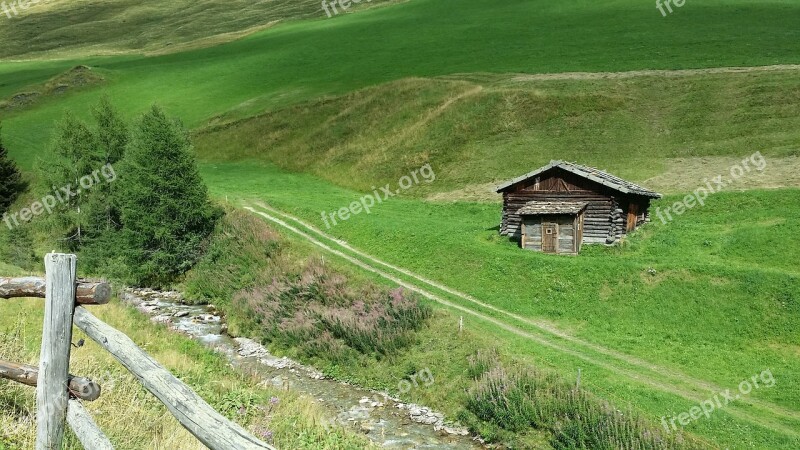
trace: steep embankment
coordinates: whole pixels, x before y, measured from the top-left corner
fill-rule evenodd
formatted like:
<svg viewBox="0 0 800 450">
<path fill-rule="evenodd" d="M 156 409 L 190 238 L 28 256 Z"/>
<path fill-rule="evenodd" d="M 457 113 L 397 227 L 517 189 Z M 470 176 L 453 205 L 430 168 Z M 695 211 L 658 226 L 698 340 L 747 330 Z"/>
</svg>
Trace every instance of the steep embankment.
<svg viewBox="0 0 800 450">
<path fill-rule="evenodd" d="M 365 192 L 392 181 L 429 162 L 437 174 L 437 182 L 414 189 L 412 196 L 435 194 L 435 199 L 497 199 L 492 193 L 493 182 L 517 176 L 552 159 L 577 160 L 641 182 L 649 179 L 648 186 L 667 193 L 692 189 L 705 177 L 727 172 L 731 166 L 758 150 L 770 159 L 770 173 L 754 174 L 739 184 L 739 188 L 800 186 L 800 147 L 800 78 L 795 67 L 778 70 L 737 73 L 685 73 L 674 76 L 640 74 L 636 76 L 587 80 L 552 76 L 471 76 L 404 80 L 267 113 L 232 125 L 205 129 L 195 134 L 199 157 L 210 162 L 248 160 L 269 162 L 291 171 L 307 172 L 337 184 Z"/>
</svg>

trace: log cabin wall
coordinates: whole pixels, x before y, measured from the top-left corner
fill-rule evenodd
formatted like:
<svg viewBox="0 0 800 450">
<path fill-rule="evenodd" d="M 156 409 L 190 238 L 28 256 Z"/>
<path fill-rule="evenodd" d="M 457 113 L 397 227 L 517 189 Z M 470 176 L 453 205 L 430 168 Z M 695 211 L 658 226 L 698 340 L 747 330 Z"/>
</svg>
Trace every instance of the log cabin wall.
<svg viewBox="0 0 800 450">
<path fill-rule="evenodd" d="M 627 234 L 628 214 L 631 204 L 637 204 L 636 227 L 648 220 L 649 200 L 626 195 L 595 182 L 558 168 L 554 168 L 534 178 L 523 181 L 503 192 L 503 213 L 500 234 L 517 239 L 521 239 L 521 217 L 515 213 L 527 203 L 533 201 L 561 201 L 584 202 L 588 204 L 584 217 L 583 232 L 583 243 L 612 243 Z"/>
</svg>

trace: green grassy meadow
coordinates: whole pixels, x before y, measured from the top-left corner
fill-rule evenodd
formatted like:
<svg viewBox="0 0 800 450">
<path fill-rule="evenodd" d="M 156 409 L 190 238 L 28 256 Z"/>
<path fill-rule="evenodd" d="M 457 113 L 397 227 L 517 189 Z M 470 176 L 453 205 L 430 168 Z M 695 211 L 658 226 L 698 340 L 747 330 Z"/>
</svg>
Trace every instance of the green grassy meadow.
<svg viewBox="0 0 800 450">
<path fill-rule="evenodd" d="M 273 26 L 277 23 L 305 18 L 316 18 L 322 10 L 318 2 L 311 0 L 253 1 L 235 0 L 222 3 L 210 1 L 181 1 L 161 2 L 152 0 L 138 1 L 125 0 L 110 2 L 91 0 L 76 2 L 65 0 L 49 0 L 29 7 L 30 14 L 22 12 L 0 28 L 0 38 L 5 44 L 0 51 L 0 56 L 23 59 L 55 57 L 61 59 L 68 55 L 81 56 L 104 54 L 111 55 L 123 53 L 172 53 L 195 47 L 206 47 L 235 39 L 255 30 Z"/>
<path fill-rule="evenodd" d="M 24 165 L 28 164 L 50 135 L 39 126 L 59 118 L 65 108 L 83 112 L 105 90 L 128 114 L 137 114 L 156 101 L 192 127 L 251 115 L 262 111 L 328 95 L 339 94 L 407 77 L 430 77 L 463 73 L 540 73 L 570 71 L 616 71 L 646 69 L 669 69 L 797 63 L 799 6 L 792 1 L 750 2 L 697 1 L 666 19 L 652 5 L 628 0 L 600 3 L 585 1 L 552 2 L 512 0 L 495 7 L 476 0 L 453 2 L 419 0 L 327 19 L 321 12 L 319 19 L 290 22 L 231 43 L 167 55 L 145 57 L 134 55 L 0 63 L 0 97 L 14 94 L 81 63 L 93 67 L 109 80 L 101 89 L 58 97 L 32 110 L 3 114 L 7 138 Z"/>
<path fill-rule="evenodd" d="M 478 306 L 436 287 L 424 287 L 453 305 L 441 305 L 412 350 L 385 361 L 338 369 L 340 377 L 379 389 L 391 389 L 399 378 L 429 366 L 443 388 L 417 391 L 409 398 L 457 416 L 465 388 L 466 356 L 495 345 L 507 359 L 552 370 L 572 381 L 580 368 L 584 387 L 621 410 L 631 407 L 658 425 L 662 417 L 674 415 L 769 368 L 776 387 L 757 390 L 733 404 L 687 426 L 685 430 L 712 448 L 800 448 L 800 267 L 800 79 L 796 65 L 800 63 L 800 3 L 793 0 L 690 0 L 664 18 L 651 2 L 627 0 L 383 1 L 327 19 L 318 1 L 188 2 L 53 0 L 9 21 L 0 14 L 0 119 L 4 143 L 28 176 L 66 110 L 84 118 L 103 94 L 130 119 L 157 103 L 189 127 L 203 176 L 215 198 L 229 207 L 257 206 L 259 201 L 295 216 L 369 254 L 484 301 Z M 498 233 L 501 205 L 492 185 L 560 158 L 594 166 L 668 194 L 653 207 L 665 208 L 758 150 L 768 162 L 763 172 L 748 174 L 740 184 L 665 224 L 657 218 L 614 247 L 588 246 L 579 257 L 559 257 L 523 251 Z M 437 177 L 329 229 L 321 218 L 426 164 L 430 164 Z M 196 375 L 218 367 L 211 357 L 180 341 L 194 360 L 182 363 L 198 387 L 237 382 L 234 374 Z M 734 73 L 561 75 L 548 78 L 545 74 L 770 66 L 785 66 Z M 290 243 L 297 261 L 329 254 L 282 227 L 269 225 Z M 0 332 L 13 335 L 14 319 L 33 328 L 41 311 L 22 311 L 16 306 L 3 311 Z M 394 283 L 333 256 L 330 263 L 359 282 Z M 315 434 L 314 410 L 300 399 L 282 426 L 296 417 Z M 143 327 L 140 338 L 152 337 L 156 350 L 178 344 L 176 339 Z M 30 406 L 31 395 L 0 386 L 0 400 Z M 36 352 L 29 339 L 21 346 L 0 347 L 11 356 L 32 360 Z M 453 332 L 464 310 L 465 306 L 486 317 L 465 316 L 468 342 Z M 92 82 L 84 85 L 68 76 L 79 64 L 91 67 Z M 29 92 L 42 94 L 30 105 L 1 106 Z M 142 321 L 112 305 L 109 321 Z M 355 438 L 344 433 L 324 442 L 332 449 L 343 443 Z M 2 275 L 23 274 L 13 263 L 0 261 Z M 419 283 L 409 275 L 383 268 L 404 282 Z M 147 404 L 141 416 L 158 417 L 163 413 Z M 130 448 L 140 448 L 149 437 L 136 434 Z M 336 243 L 287 220 L 329 246 Z M 31 438 L 23 433 L 10 442 L 24 446 Z M 128 433 L 122 424 L 109 424 L 119 437 Z M 526 442 L 549 448 L 537 433 Z M 568 338 L 543 331 L 541 325 L 559 329 Z M 94 370 L 109 364 L 103 361 L 86 365 Z M 172 427 L 155 433 L 168 437 Z"/>
<path fill-rule="evenodd" d="M 589 247 L 577 259 L 520 252 L 516 245 L 497 235 L 500 204 L 460 202 L 437 203 L 411 198 L 393 198 L 378 206 L 368 216 L 361 213 L 327 231 L 320 212 L 330 212 L 359 199 L 364 193 L 336 187 L 310 176 L 283 172 L 273 167 L 249 163 L 224 163 L 204 166 L 203 172 L 214 194 L 234 202 L 257 199 L 295 215 L 370 254 L 483 300 L 494 306 L 525 317 L 545 319 L 569 334 L 725 387 L 734 386 L 754 374 L 770 368 L 781 388 L 755 392 L 750 395 L 796 412 L 800 399 L 790 387 L 798 383 L 798 306 L 799 275 L 794 258 L 798 243 L 784 237 L 797 233 L 800 190 L 790 189 L 715 194 L 704 207 L 690 210 L 667 225 L 653 222 L 616 248 Z M 587 382 L 605 396 L 643 408 L 655 418 L 688 409 L 684 400 L 665 396 L 653 401 L 653 390 L 638 390 L 602 368 L 585 367 Z M 797 441 L 739 419 L 715 418 L 688 429 L 723 446 L 745 440 L 758 449 Z M 573 374 L 582 362 L 506 334 L 502 347 L 514 347 L 514 353 Z M 797 417 L 775 421 L 784 426 L 797 427 Z M 672 195 L 655 206 L 669 205 L 680 197 Z M 504 333 L 495 328 L 488 332 L 499 337 Z M 752 211 L 742 218 L 741 210 Z"/>
<path fill-rule="evenodd" d="M 760 150 L 772 163 L 764 175 L 779 186 L 800 185 L 782 173 L 782 165 L 797 165 L 784 159 L 799 156 L 800 86 L 794 70 L 773 73 L 677 77 L 673 78 L 641 77 L 622 80 L 573 81 L 528 81 L 515 76 L 454 77 L 404 80 L 274 111 L 227 126 L 213 127 L 197 132 L 195 141 L 200 158 L 207 161 L 261 160 L 292 171 L 309 173 L 338 185 L 368 192 L 372 186 L 395 180 L 429 162 L 438 174 L 436 182 L 408 192 L 415 197 L 462 190 L 466 187 L 490 187 L 555 159 L 579 161 L 641 183 L 668 170 L 672 158 L 745 157 Z M 697 186 L 716 169 L 698 167 L 701 177 L 691 181 Z M 677 192 L 668 179 L 653 188 Z M 709 161 L 697 161 L 692 164 L 700 166 Z"/>
</svg>

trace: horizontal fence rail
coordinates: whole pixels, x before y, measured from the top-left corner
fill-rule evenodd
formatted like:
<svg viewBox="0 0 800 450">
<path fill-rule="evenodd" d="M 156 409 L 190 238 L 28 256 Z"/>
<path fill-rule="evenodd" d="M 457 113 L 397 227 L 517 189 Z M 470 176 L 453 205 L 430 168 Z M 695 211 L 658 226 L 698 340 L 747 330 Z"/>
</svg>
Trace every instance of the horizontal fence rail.
<svg viewBox="0 0 800 450">
<path fill-rule="evenodd" d="M 0 277 L 0 298 L 8 299 L 13 298 L 46 298 L 46 282 L 44 278 L 34 277 L 8 278 L 6 277 Z M 110 284 L 103 282 L 94 282 L 78 280 L 75 286 L 75 303 L 87 305 L 99 305 L 106 304 L 110 301 L 112 292 Z"/>
</svg>

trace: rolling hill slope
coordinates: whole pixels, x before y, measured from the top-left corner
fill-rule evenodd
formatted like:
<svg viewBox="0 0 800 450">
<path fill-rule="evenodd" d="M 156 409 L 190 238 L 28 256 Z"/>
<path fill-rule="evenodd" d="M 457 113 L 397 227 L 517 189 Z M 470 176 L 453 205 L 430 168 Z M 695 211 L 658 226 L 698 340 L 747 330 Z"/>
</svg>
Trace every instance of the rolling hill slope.
<svg viewBox="0 0 800 450">
<path fill-rule="evenodd" d="M 195 140 L 200 158 L 212 162 L 252 159 L 270 162 L 291 171 L 308 172 L 342 186 L 369 192 L 371 186 L 394 181 L 427 162 L 437 171 L 437 182 L 414 190 L 410 195 L 424 196 L 434 192 L 463 191 L 441 199 L 475 198 L 463 195 L 471 189 L 485 191 L 477 199 L 499 199 L 490 194 L 493 183 L 519 175 L 556 159 L 574 160 L 609 170 L 622 177 L 642 181 L 661 175 L 654 188 L 672 191 L 695 187 L 703 178 L 721 173 L 737 160 L 758 150 L 771 159 L 770 172 L 749 187 L 800 186 L 800 178 L 795 176 L 800 150 L 800 78 L 797 70 L 758 73 L 701 75 L 663 78 L 645 76 L 616 80 L 528 80 L 519 76 L 484 75 L 404 80 L 282 109 L 226 126 L 212 127 L 197 132 Z M 694 171 L 682 185 L 677 179 L 680 171 Z M 677 158 L 684 158 L 677 167 L 672 167 Z M 674 177 L 662 176 L 669 169 Z M 728 161 L 724 167 L 714 161 Z"/>
<path fill-rule="evenodd" d="M 26 9 L 6 1 L 7 9 L 0 8 L 0 20 L 8 19 L 0 29 L 0 57 L 25 59 L 61 58 L 103 54 L 112 55 L 123 53 L 170 53 L 197 47 L 206 47 L 230 41 L 256 31 L 287 21 L 319 17 L 322 12 L 320 2 L 313 0 L 231 0 L 226 2 L 175 0 L 170 1 L 144 0 L 135 1 L 127 0 L 104 1 L 100 0 L 47 0 L 33 3 Z M 370 6 L 385 4 L 386 0 L 375 0 Z M 364 8 L 354 4 L 351 11 Z"/>
<path fill-rule="evenodd" d="M 86 111 L 102 90 L 108 92 L 122 108 L 133 115 L 156 101 L 194 127 L 213 119 L 217 121 L 245 117 L 259 112 L 331 94 L 338 94 L 407 77 L 429 77 L 462 73 L 533 73 L 575 71 L 610 71 L 778 64 L 800 62 L 798 30 L 794 25 L 800 20 L 800 4 L 785 0 L 754 4 L 744 1 L 698 0 L 665 19 L 652 5 L 628 0 L 601 3 L 575 0 L 564 2 L 510 0 L 493 6 L 477 0 L 450 1 L 417 0 L 336 17 L 287 23 L 225 45 L 154 57 L 130 56 L 0 64 L 0 97 L 8 97 L 80 63 L 90 65 L 109 80 L 103 87 L 78 94 L 59 96 L 33 110 L 2 114 L 11 150 L 25 162 L 43 146 L 50 134 L 40 128 L 59 117 L 65 108 Z"/>
<path fill-rule="evenodd" d="M 21 61 L 0 61 L 0 101 L 22 93 L 41 92 L 34 103 L 0 109 L 5 144 L 24 168 L 29 169 L 50 138 L 53 123 L 68 109 L 83 117 L 103 93 L 130 117 L 157 102 L 189 125 L 210 191 L 239 205 L 265 201 L 322 229 L 321 212 L 335 210 L 429 162 L 437 181 L 420 185 L 377 209 L 325 231 L 383 259 L 527 319 L 545 321 L 572 337 L 719 386 L 735 386 L 742 379 L 766 368 L 774 370 L 779 388 L 753 393 L 759 405 L 745 401 L 687 429 L 719 446 L 773 448 L 797 446 L 799 366 L 797 241 L 800 195 L 800 5 L 797 1 L 691 0 L 664 18 L 650 1 L 512 0 L 496 3 L 474 0 L 415 0 L 392 2 L 327 19 L 316 2 L 233 2 L 117 3 L 86 0 L 77 6 L 56 0 L 2 30 L 0 54 Z M 737 188 L 771 188 L 725 193 L 670 224 L 651 224 L 615 248 L 590 247 L 578 258 L 559 258 L 523 252 L 496 233 L 500 215 L 492 185 L 556 159 L 577 160 L 673 195 L 655 206 L 665 206 L 757 150 L 766 157 L 768 170 L 745 179 Z M 475 326 L 520 358 L 559 370 L 566 378 L 583 368 L 586 387 L 616 405 L 632 404 L 652 419 L 689 409 L 694 399 L 714 394 L 687 381 L 667 381 L 692 391 L 680 399 L 672 394 L 679 388 L 656 389 L 602 367 L 532 343 L 483 323 Z M 89 66 L 96 82 L 70 89 L 49 89 L 79 65 Z M 690 69 L 699 71 L 670 73 L 640 71 Z M 747 66 L 786 65 L 749 71 Z M 741 70 L 701 70 L 721 67 L 745 67 Z M 64 26 L 42 31 L 53 20 Z"/>
</svg>

